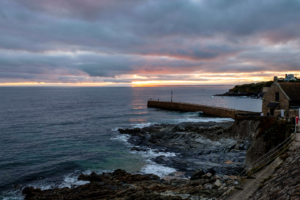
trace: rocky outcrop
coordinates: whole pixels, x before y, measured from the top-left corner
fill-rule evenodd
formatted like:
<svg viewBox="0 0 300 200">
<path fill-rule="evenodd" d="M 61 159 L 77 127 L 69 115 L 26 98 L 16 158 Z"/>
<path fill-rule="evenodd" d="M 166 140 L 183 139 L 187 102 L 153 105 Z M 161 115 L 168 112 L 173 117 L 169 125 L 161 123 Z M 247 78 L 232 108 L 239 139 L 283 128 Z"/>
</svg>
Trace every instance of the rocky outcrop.
<svg viewBox="0 0 300 200">
<path fill-rule="evenodd" d="M 269 200 L 273 199 L 288 200 L 293 200 L 300 199 L 300 167 L 299 169 L 300 163 L 300 150 L 297 150 L 291 154 L 280 167 L 278 167 L 273 175 L 264 180 L 261 184 L 260 189 L 253 196 L 250 200 Z"/>
<path fill-rule="evenodd" d="M 244 163 L 246 151 L 251 146 L 251 141 L 245 133 L 232 139 L 232 127 L 233 122 L 215 123 L 217 122 L 199 122 L 197 123 L 182 123 L 175 125 L 168 124 L 152 125 L 152 126 L 140 129 L 119 129 L 120 134 L 128 134 L 130 137 L 128 141 L 132 144 L 137 146 L 130 149 L 136 151 L 146 151 L 150 149 L 156 152 L 165 152 L 176 154 L 176 156 L 166 156 L 162 155 L 151 160 L 162 165 L 174 168 L 178 171 L 185 173 L 186 177 L 190 177 L 196 170 L 203 169 L 206 173 L 212 171 L 215 173 L 223 175 L 227 174 L 231 175 L 238 174 L 242 169 Z"/>
</svg>

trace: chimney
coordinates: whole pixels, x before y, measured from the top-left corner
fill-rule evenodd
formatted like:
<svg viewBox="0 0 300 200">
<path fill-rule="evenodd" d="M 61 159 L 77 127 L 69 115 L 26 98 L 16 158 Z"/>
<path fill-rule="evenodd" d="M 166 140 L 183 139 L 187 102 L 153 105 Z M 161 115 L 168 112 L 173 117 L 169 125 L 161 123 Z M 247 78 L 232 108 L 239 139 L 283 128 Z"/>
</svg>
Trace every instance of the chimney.
<svg viewBox="0 0 300 200">
<path fill-rule="evenodd" d="M 278 82 L 278 77 L 276 76 L 274 76 L 274 82 Z"/>
</svg>

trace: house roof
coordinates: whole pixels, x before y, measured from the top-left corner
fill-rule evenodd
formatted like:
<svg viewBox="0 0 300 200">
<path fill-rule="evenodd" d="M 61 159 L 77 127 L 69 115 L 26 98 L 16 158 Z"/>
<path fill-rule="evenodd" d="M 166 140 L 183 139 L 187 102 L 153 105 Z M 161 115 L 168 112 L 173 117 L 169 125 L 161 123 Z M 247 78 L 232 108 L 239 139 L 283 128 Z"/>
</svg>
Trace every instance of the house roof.
<svg viewBox="0 0 300 200">
<path fill-rule="evenodd" d="M 283 80 L 286 81 L 296 80 L 296 79 L 293 74 L 286 75 L 286 78 Z"/>
<path fill-rule="evenodd" d="M 295 83 L 291 82 L 282 82 L 284 83 L 279 83 L 279 84 L 281 88 L 289 98 L 291 102 L 292 101 L 300 101 L 300 83 L 298 82 Z"/>
</svg>

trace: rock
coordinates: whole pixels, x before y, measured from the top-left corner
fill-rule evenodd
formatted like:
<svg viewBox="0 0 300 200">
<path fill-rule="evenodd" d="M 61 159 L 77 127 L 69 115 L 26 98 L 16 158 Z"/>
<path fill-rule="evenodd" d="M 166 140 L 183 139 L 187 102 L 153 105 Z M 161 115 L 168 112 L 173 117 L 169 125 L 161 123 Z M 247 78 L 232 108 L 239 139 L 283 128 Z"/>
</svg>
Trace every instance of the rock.
<svg viewBox="0 0 300 200">
<path fill-rule="evenodd" d="M 191 197 L 191 195 L 189 194 L 178 194 L 178 196 L 182 197 L 184 199 Z"/>
<path fill-rule="evenodd" d="M 214 184 L 213 187 L 215 189 L 217 189 L 222 186 L 222 184 L 220 180 L 218 179 L 217 179 Z"/>
<path fill-rule="evenodd" d="M 89 175 L 81 174 L 78 178 L 78 180 L 86 181 L 95 182 L 100 182 L 102 181 L 102 177 L 98 175 L 94 172 L 93 172 Z"/>
<path fill-rule="evenodd" d="M 223 176 L 223 180 L 227 180 L 230 179 L 229 176 L 225 175 Z"/>
<path fill-rule="evenodd" d="M 239 144 L 238 148 L 239 150 L 243 150 L 244 148 L 244 144 Z"/>
<path fill-rule="evenodd" d="M 130 129 L 119 129 L 120 133 L 130 135 L 128 142 L 134 145 L 132 149 L 134 151 L 142 151 L 150 149 L 155 152 L 162 152 L 175 153 L 178 155 L 173 157 L 168 156 L 164 158 L 160 157 L 152 158 L 151 160 L 158 164 L 173 168 L 177 170 L 185 173 L 185 177 L 192 177 L 196 169 L 206 168 L 203 164 L 208 160 L 217 166 L 204 171 L 207 173 L 216 174 L 238 174 L 243 165 L 245 153 L 241 156 L 241 151 L 231 151 L 232 145 L 237 143 L 237 139 L 242 143 L 245 134 L 239 138 L 233 139 L 231 131 L 233 122 L 224 122 L 220 123 L 212 122 L 185 122 L 176 125 L 170 124 L 151 125 L 151 126 L 139 129 L 140 128 Z M 229 165 L 223 162 L 228 156 L 228 160 L 236 161 L 235 166 Z M 221 145 L 211 145 L 215 141 L 219 141 Z M 239 129 L 241 127 L 236 127 L 234 130 Z"/>
<path fill-rule="evenodd" d="M 14 187 L 16 189 L 21 189 L 23 187 L 19 184 L 15 184 Z"/>
<path fill-rule="evenodd" d="M 207 189 L 212 189 L 213 187 L 213 185 L 211 184 L 206 184 L 203 186 Z"/>
<path fill-rule="evenodd" d="M 213 178 L 213 180 L 221 179 L 221 177 L 217 175 L 214 175 Z"/>
<path fill-rule="evenodd" d="M 206 174 L 201 176 L 202 179 L 211 179 L 212 175 L 211 173 L 206 173 Z"/>
<path fill-rule="evenodd" d="M 216 171 L 212 168 L 208 168 L 210 169 L 207 169 L 206 173 L 208 173 L 212 174 L 212 176 L 216 174 Z"/>
<path fill-rule="evenodd" d="M 205 174 L 203 170 L 204 169 L 200 169 L 195 171 L 190 179 L 190 180 L 194 180 L 201 179 L 201 176 Z"/>
<path fill-rule="evenodd" d="M 146 151 L 146 149 L 141 149 L 136 147 L 132 147 L 131 150 L 132 151 Z"/>
</svg>

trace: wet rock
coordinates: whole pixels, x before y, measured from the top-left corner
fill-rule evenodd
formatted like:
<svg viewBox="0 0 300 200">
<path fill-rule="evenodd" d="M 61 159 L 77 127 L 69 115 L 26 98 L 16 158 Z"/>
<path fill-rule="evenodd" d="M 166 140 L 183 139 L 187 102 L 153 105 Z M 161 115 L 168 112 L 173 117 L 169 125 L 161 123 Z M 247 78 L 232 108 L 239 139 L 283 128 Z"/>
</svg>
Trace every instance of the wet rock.
<svg viewBox="0 0 300 200">
<path fill-rule="evenodd" d="M 205 188 L 210 190 L 214 187 L 213 186 L 212 184 L 207 184 L 203 186 L 205 187 Z"/>
<path fill-rule="evenodd" d="M 19 184 L 15 184 L 14 187 L 16 189 L 21 189 L 22 187 L 23 186 Z"/>
<path fill-rule="evenodd" d="M 191 197 L 191 195 L 189 194 L 179 194 L 178 196 L 182 197 L 184 199 Z"/>
<path fill-rule="evenodd" d="M 190 180 L 194 180 L 201 179 L 201 175 L 202 176 L 205 174 L 203 170 L 204 169 L 200 169 L 195 171 L 190 179 Z"/>
<path fill-rule="evenodd" d="M 217 179 L 214 184 L 213 187 L 215 189 L 217 189 L 221 187 L 222 185 L 221 181 L 218 179 Z"/>
<path fill-rule="evenodd" d="M 206 173 L 206 174 L 201 176 L 202 179 L 211 179 L 212 178 L 212 174 L 210 173 Z"/>
<path fill-rule="evenodd" d="M 93 172 L 89 175 L 87 175 L 83 174 L 79 175 L 78 180 L 86 181 L 95 182 L 101 182 L 102 180 L 102 176 L 100 176 L 94 172 Z"/>
<path fill-rule="evenodd" d="M 208 173 L 212 174 L 212 176 L 216 174 L 216 171 L 212 168 L 208 168 L 210 169 L 207 169 L 206 173 Z"/>
<path fill-rule="evenodd" d="M 133 147 L 132 146 L 131 151 L 147 151 L 147 149 L 135 147 Z"/>
<path fill-rule="evenodd" d="M 221 177 L 217 175 L 214 175 L 213 178 L 213 180 L 221 179 Z"/>
<path fill-rule="evenodd" d="M 176 153 L 175 157 L 169 156 L 152 158 L 151 160 L 159 164 L 184 172 L 186 177 L 191 177 L 196 170 L 202 168 L 206 173 L 208 172 L 213 175 L 218 174 L 238 174 L 242 169 L 245 158 L 245 154 L 240 154 L 246 150 L 233 150 L 232 147 L 236 145 L 237 141 L 246 148 L 247 141 L 242 139 L 236 140 L 232 139 L 231 127 L 234 122 L 215 123 L 217 122 L 199 122 L 195 123 L 189 122 L 188 122 L 175 125 L 169 124 L 152 125 L 141 129 L 137 128 L 133 129 L 120 129 L 120 133 L 130 135 L 128 142 L 138 147 L 133 147 L 132 150 L 137 151 L 142 151 L 150 148 L 154 152 Z M 214 167 L 211 167 L 204 165 L 207 161 L 212 162 Z M 226 160 L 229 160 L 233 162 L 232 164 L 225 164 Z"/>
<path fill-rule="evenodd" d="M 136 128 L 132 129 L 118 129 L 118 130 L 122 135 L 122 133 L 129 134 L 140 133 L 141 131 L 141 129 L 139 128 Z"/>
</svg>

